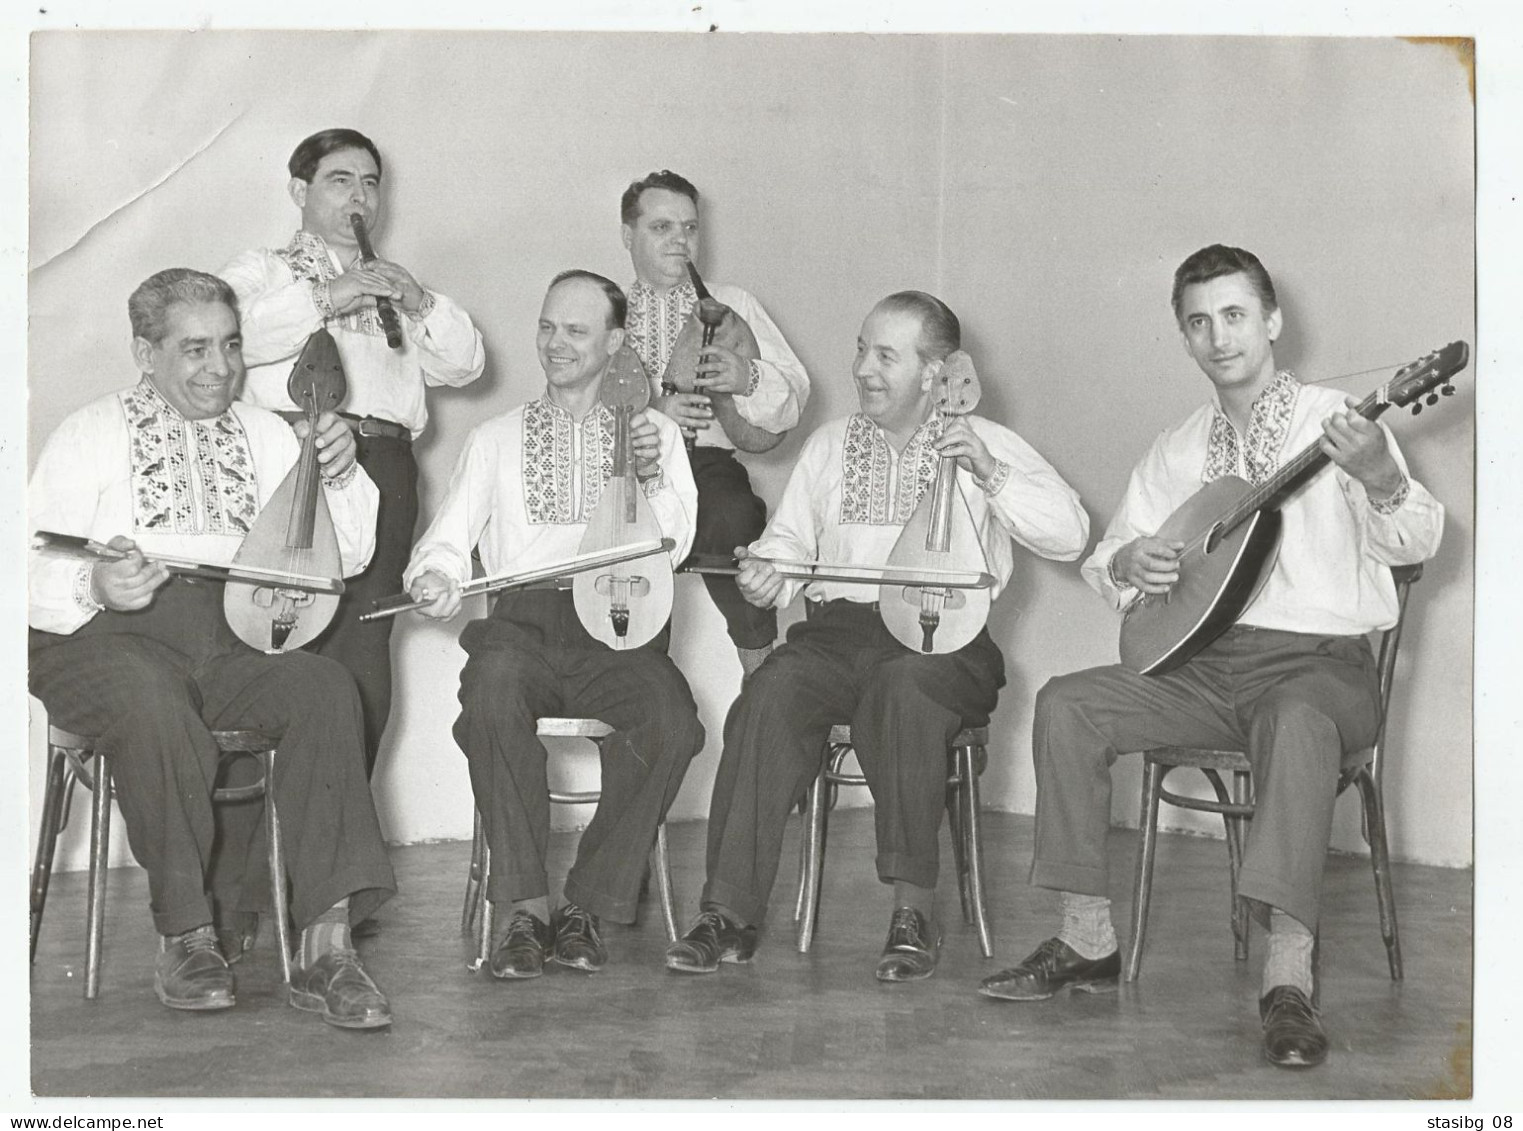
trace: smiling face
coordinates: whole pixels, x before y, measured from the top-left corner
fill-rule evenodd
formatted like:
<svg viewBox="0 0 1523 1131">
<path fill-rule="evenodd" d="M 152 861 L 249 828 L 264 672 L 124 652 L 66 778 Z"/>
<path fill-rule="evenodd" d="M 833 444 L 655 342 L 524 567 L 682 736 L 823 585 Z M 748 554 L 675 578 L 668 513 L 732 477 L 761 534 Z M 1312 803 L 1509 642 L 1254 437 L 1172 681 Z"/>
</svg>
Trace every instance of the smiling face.
<svg viewBox="0 0 1523 1131">
<path fill-rule="evenodd" d="M 911 431 L 926 419 L 931 407 L 934 382 L 942 362 L 922 360 L 918 348 L 921 337 L 921 318 L 913 312 L 876 307 L 867 317 L 860 332 L 852 371 L 863 413 L 885 431 L 901 434 Z"/>
<path fill-rule="evenodd" d="M 690 259 L 696 261 L 700 242 L 698 214 L 695 202 L 684 194 L 661 188 L 648 188 L 639 195 L 639 214 L 634 223 L 621 226 L 624 246 L 629 250 L 637 279 L 651 286 L 668 288 L 687 280 L 686 265 Z"/>
<path fill-rule="evenodd" d="M 1217 389 L 1255 395 L 1273 380 L 1275 372 L 1272 344 L 1282 330 L 1280 310 L 1265 311 L 1261 297 L 1247 275 L 1239 271 L 1188 286 L 1181 296 L 1179 323 L 1186 350 Z"/>
<path fill-rule="evenodd" d="M 610 359 L 623 342 L 624 330 L 609 327 L 613 309 L 608 297 L 596 283 L 584 278 L 571 278 L 554 285 L 547 294 L 539 318 L 536 344 L 539 359 L 549 385 L 556 390 L 579 391 L 600 381 Z"/>
<path fill-rule="evenodd" d="M 348 250 L 357 248 L 350 218 L 355 213 L 362 215 L 368 230 L 373 230 L 380 213 L 380 174 L 373 157 L 365 149 L 343 149 L 326 155 L 321 159 L 310 183 L 293 177 L 288 187 L 292 199 L 301 210 L 303 229 L 320 237 L 331 247 Z"/>
<path fill-rule="evenodd" d="M 173 303 L 164 314 L 165 335 L 157 344 L 139 336 L 133 342 L 133 358 L 159 394 L 188 420 L 212 419 L 227 410 L 238 392 L 244 373 L 239 322 L 233 310 L 221 302 Z"/>
</svg>

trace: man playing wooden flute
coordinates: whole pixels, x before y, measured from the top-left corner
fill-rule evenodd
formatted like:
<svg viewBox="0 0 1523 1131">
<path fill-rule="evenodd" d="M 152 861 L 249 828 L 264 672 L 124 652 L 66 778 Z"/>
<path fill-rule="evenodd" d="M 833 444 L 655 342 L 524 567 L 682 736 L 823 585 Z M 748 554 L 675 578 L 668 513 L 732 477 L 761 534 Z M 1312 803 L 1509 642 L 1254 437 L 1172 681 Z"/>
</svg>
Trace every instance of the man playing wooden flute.
<svg viewBox="0 0 1523 1131">
<path fill-rule="evenodd" d="M 568 582 L 501 594 L 487 617 L 467 624 L 460 638 L 467 656 L 459 693 L 462 710 L 452 732 L 466 758 L 492 858 L 487 897 L 498 905 L 511 904 L 511 917 L 490 958 L 490 972 L 499 979 L 537 978 L 548 962 L 589 972 L 601 970 L 608 958 L 598 919 L 633 923 L 649 850 L 692 757 L 703 747 L 704 734 L 687 681 L 666 653 L 669 626 L 645 645 L 617 651 L 590 634 L 579 617 Z M 455 467 L 445 500 L 415 550 L 405 576 L 412 597 L 433 601 L 419 611 L 433 618 L 451 618 L 460 606 L 459 586 L 471 577 L 473 547 L 489 576 L 526 571 L 574 557 L 610 479 L 616 418 L 600 398 L 611 359 L 624 341 L 625 297 L 615 283 L 588 271 L 567 271 L 551 282 L 538 322 L 537 347 L 547 384 L 540 398 L 474 428 Z M 545 747 L 536 734 L 536 719 L 561 716 L 597 717 L 616 729 L 601 745 L 601 800 L 579 843 L 561 906 L 552 910 L 545 864 L 550 822 Z M 687 555 L 697 498 L 678 427 L 661 413 L 640 411 L 631 419 L 630 436 L 639 482 L 664 535 L 674 541 L 673 564 Z"/>
<path fill-rule="evenodd" d="M 169 574 L 155 554 L 226 566 L 297 458 L 298 444 L 287 424 L 271 412 L 233 400 L 244 373 L 236 298 L 225 281 L 199 272 L 175 268 L 149 277 L 131 296 L 132 353 L 143 378 L 129 389 L 100 398 L 66 418 L 47 441 L 29 484 L 29 509 L 34 529 L 89 538 L 126 553 L 117 561 L 82 562 L 34 551 L 29 569 L 30 685 L 55 725 L 95 738 L 96 757 L 106 761 L 134 855 L 147 871 L 154 922 L 161 938 L 153 985 L 162 1003 L 178 1010 L 219 1010 L 235 1005 L 235 980 L 215 935 L 206 879 L 217 857 L 246 849 L 261 876 L 262 829 L 250 845 L 229 845 L 217 828 L 224 809 L 214 814 L 211 797 L 220 762 L 212 729 L 255 729 L 280 739 L 273 788 L 288 854 L 290 913 L 303 934 L 289 1001 L 341 1028 L 389 1026 L 391 1010 L 350 946 L 349 926 L 394 894 L 395 885 L 365 774 L 360 703 L 350 674 L 332 659 L 299 651 L 267 656 L 236 638 L 223 611 L 223 584 Z M 322 481 L 346 573 L 362 569 L 373 547 L 376 489 L 355 461 L 353 435 L 331 412 L 317 420 Z"/>
<path fill-rule="evenodd" d="M 422 287 L 408 269 L 384 258 L 363 258 L 352 218 L 360 215 L 368 235 L 381 221 L 382 159 L 371 139 L 351 129 L 327 129 L 303 140 L 290 156 L 288 194 L 301 213 L 301 226 L 284 248 L 244 251 L 219 272 L 236 289 L 242 311 L 247 378 L 242 398 L 283 414 L 296 410 L 287 393 L 287 378 L 308 337 L 321 327 L 334 336 L 349 385 L 341 416 L 356 434 L 358 461 L 381 490 L 375 552 L 368 569 L 348 586 L 334 621 L 315 649 L 342 662 L 356 678 L 364 710 L 367 773 L 373 773 L 392 705 L 391 619 L 365 623 L 358 620 L 377 598 L 398 592 L 412 542 L 418 510 L 418 471 L 412 448 L 428 426 L 426 388 L 467 386 L 481 375 L 486 361 L 482 337 L 463 308 L 442 293 Z M 390 304 L 396 332 L 391 345 L 378 303 Z"/>
<path fill-rule="evenodd" d="M 961 339 L 957 316 L 934 296 L 914 291 L 890 295 L 873 308 L 861 328 L 853 370 L 861 411 L 825 425 L 807 439 L 776 513 L 759 540 L 738 550 L 740 591 L 757 607 L 785 607 L 802 589 L 809 615 L 754 674 L 728 716 L 709 817 L 707 875 L 697 923 L 666 952 L 668 969 L 699 974 L 751 959 L 776 873 L 786 818 L 820 771 L 830 726 L 846 722 L 875 803 L 878 876 L 892 888 L 890 930 L 875 976 L 886 982 L 928 978 L 935 970 L 940 936 L 933 909 L 949 742 L 961 728 L 986 724 L 1004 680 L 1003 658 L 984 627 L 967 645 L 944 654 L 917 654 L 890 634 L 879 615 L 876 586 L 785 579 L 768 559 L 816 559 L 882 568 L 931 481 L 941 456 L 955 457 L 957 488 L 998 588 L 1008 582 L 1013 566 L 1012 539 L 1041 556 L 1069 561 L 1083 551 L 1088 521 L 1076 494 L 1041 456 L 1011 431 L 978 416 L 945 417 L 936 409 L 936 380 Z"/>
<path fill-rule="evenodd" d="M 688 269 L 699 257 L 701 238 L 697 187 L 680 175 L 664 169 L 631 184 L 621 198 L 622 238 L 637 276 L 629 288 L 628 342 L 640 355 L 653 384 L 654 407 L 680 425 L 690 444 L 690 459 L 699 497 L 694 553 L 729 553 L 735 545 L 754 541 L 766 523 L 766 506 L 756 495 L 736 450 L 760 450 L 797 425 L 809 393 L 809 376 L 775 324 L 754 296 L 736 286 L 711 284 L 712 295 L 744 319 L 754 337 L 760 356 L 748 359 L 719 341 L 706 348 L 697 362 L 696 388 L 685 393 L 664 376 L 681 330 L 700 300 Z M 703 578 L 711 599 L 724 617 L 746 677 L 756 669 L 774 645 L 777 634 L 776 610 L 745 601 L 731 577 L 710 575 Z"/>
<path fill-rule="evenodd" d="M 1190 255 L 1175 272 L 1172 304 L 1186 350 L 1215 389 L 1215 398 L 1156 439 L 1138 464 L 1104 538 L 1081 569 L 1087 581 L 1116 608 L 1176 591 L 1185 542 L 1158 536 L 1159 526 L 1204 485 L 1229 474 L 1263 486 L 1299 451 L 1317 444 L 1336 468 L 1313 479 L 1283 505 L 1284 538 L 1263 587 L 1236 623 L 1174 670 L 1148 675 L 1117 664 L 1052 679 L 1036 696 L 1033 747 L 1038 794 L 1032 883 L 1061 892 L 1062 928 L 1017 966 L 983 980 L 982 994 L 1009 1000 L 1040 1000 L 1065 990 L 1114 991 L 1120 971 L 1119 944 L 1111 921 L 1106 846 L 1111 810 L 1110 766 L 1119 754 L 1170 745 L 1245 750 L 1252 767 L 1256 810 L 1249 825 L 1238 890 L 1269 929 L 1260 1003 L 1264 1053 L 1276 1066 L 1305 1067 L 1322 1062 L 1329 1047 L 1314 1000 L 1313 946 L 1341 757 L 1372 744 L 1379 724 L 1377 670 L 1366 633 L 1393 625 L 1398 613 L 1390 566 L 1421 562 L 1437 551 L 1444 509 L 1407 469 L 1386 427 L 1348 409 L 1352 402 L 1333 389 L 1303 384 L 1274 362 L 1283 320 L 1270 276 L 1253 253 L 1215 244 Z"/>
</svg>

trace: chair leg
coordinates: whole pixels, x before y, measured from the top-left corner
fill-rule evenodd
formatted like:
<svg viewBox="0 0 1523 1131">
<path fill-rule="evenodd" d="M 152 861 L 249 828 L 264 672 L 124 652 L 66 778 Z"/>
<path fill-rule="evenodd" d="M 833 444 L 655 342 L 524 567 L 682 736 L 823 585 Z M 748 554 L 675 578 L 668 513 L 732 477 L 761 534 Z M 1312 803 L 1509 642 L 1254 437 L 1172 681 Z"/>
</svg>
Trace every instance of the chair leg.
<svg viewBox="0 0 1523 1131">
<path fill-rule="evenodd" d="M 88 1001 L 98 997 L 104 928 L 105 892 L 111 817 L 111 770 L 108 760 L 97 754 L 95 758 L 87 913 L 86 962 L 84 996 Z"/>
<path fill-rule="evenodd" d="M 655 859 L 653 866 L 656 875 L 664 923 L 669 941 L 676 942 L 679 937 L 673 886 L 670 867 L 670 859 L 666 826 L 664 820 L 658 826 L 654 851 Z"/>
<path fill-rule="evenodd" d="M 970 898 L 966 850 L 966 831 L 962 816 L 962 810 L 964 793 L 960 767 L 962 762 L 960 750 L 953 750 L 954 770 L 958 777 L 958 785 L 948 787 L 945 802 L 954 867 L 957 882 L 963 921 L 968 924 L 974 921 Z"/>
<path fill-rule="evenodd" d="M 66 792 L 72 792 L 73 775 L 66 773 L 67 761 L 64 751 L 50 745 L 47 774 L 36 857 L 32 874 L 30 900 L 30 961 L 34 961 L 56 850 Z"/>
<path fill-rule="evenodd" d="M 292 956 L 293 944 L 287 897 L 287 885 L 283 843 L 275 798 L 276 750 L 268 750 L 262 754 L 264 781 L 264 808 L 273 914 L 283 982 L 289 986 L 292 979 Z"/>
<path fill-rule="evenodd" d="M 1355 779 L 1360 791 L 1371 848 L 1371 863 L 1375 881 L 1381 932 L 1387 951 L 1390 976 L 1393 981 L 1401 981 L 1404 977 L 1389 855 L 1389 848 L 1381 794 L 1378 786 L 1367 772 L 1363 772 Z"/>
<path fill-rule="evenodd" d="M 487 895 L 487 886 L 490 875 L 491 858 L 490 847 L 483 843 L 482 847 L 480 876 L 477 901 L 476 917 L 478 921 L 478 941 L 476 959 L 467 966 L 473 972 L 481 970 L 489 962 L 493 938 L 494 924 L 494 905 Z"/>
<path fill-rule="evenodd" d="M 1130 942 L 1124 969 L 1125 981 L 1137 981 L 1145 939 L 1157 842 L 1157 824 L 1159 799 L 1166 768 L 1159 763 L 1145 763 L 1139 820 L 1140 843 L 1138 852 L 1132 906 Z"/>
<path fill-rule="evenodd" d="M 1224 816 L 1229 852 L 1231 899 L 1231 922 L 1234 939 L 1234 956 L 1237 961 L 1246 961 L 1249 956 L 1251 922 L 1247 902 L 1239 895 L 1239 883 L 1244 857 L 1246 817 Z M 1234 804 L 1246 805 L 1249 799 L 1250 777 L 1246 772 L 1234 771 L 1231 796 Z"/>
<path fill-rule="evenodd" d="M 805 819 L 802 871 L 803 889 L 800 902 L 801 910 L 797 925 L 796 948 L 799 953 L 807 953 L 810 949 L 818 911 L 826 824 L 826 782 L 823 771 L 811 784 Z"/>
<path fill-rule="evenodd" d="M 471 852 L 467 883 L 461 918 L 461 933 L 469 937 L 478 909 L 479 895 L 482 884 L 482 853 L 485 844 L 482 820 L 479 809 L 474 811 L 474 819 Z"/>
<path fill-rule="evenodd" d="M 963 809 L 961 825 L 967 840 L 963 852 L 967 864 L 967 888 L 982 955 L 985 959 L 993 957 L 992 937 L 985 903 L 979 782 L 976 768 L 975 747 L 964 746 L 958 749 L 962 782 L 960 791 Z"/>
<path fill-rule="evenodd" d="M 810 806 L 815 788 L 811 785 L 810 789 L 804 792 L 797 804 L 800 816 L 800 833 L 798 879 L 793 917 L 794 924 L 800 923 L 806 901 L 810 863 L 809 848 L 809 840 L 811 824 L 811 813 Z"/>
</svg>

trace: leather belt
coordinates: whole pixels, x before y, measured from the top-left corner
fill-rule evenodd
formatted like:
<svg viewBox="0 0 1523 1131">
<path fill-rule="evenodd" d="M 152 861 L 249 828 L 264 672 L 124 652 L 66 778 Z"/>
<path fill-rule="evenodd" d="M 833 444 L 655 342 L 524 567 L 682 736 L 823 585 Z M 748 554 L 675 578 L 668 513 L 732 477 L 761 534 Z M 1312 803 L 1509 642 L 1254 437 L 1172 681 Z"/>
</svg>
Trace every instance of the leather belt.
<svg viewBox="0 0 1523 1131">
<path fill-rule="evenodd" d="M 381 437 L 411 442 L 412 436 L 410 429 L 398 423 L 380 418 L 340 412 L 339 416 L 358 436 L 373 437 Z M 304 418 L 304 413 L 298 410 L 278 410 L 277 414 L 290 423 Z"/>
<path fill-rule="evenodd" d="M 340 416 L 359 436 L 374 437 L 383 437 L 411 442 L 412 437 L 411 430 L 405 426 L 385 419 L 368 416 L 363 417 L 341 412 Z"/>
</svg>

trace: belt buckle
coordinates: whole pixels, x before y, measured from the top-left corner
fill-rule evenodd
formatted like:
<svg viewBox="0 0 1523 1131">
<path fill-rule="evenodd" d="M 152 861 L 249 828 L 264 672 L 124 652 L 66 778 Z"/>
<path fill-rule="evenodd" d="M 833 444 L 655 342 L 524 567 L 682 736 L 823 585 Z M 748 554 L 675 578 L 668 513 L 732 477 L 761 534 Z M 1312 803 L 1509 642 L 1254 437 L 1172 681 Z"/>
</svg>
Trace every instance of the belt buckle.
<svg viewBox="0 0 1523 1131">
<path fill-rule="evenodd" d="M 356 430 L 357 434 L 363 436 L 377 436 L 382 434 L 377 426 L 380 422 L 371 417 L 366 416 L 359 419 Z"/>
</svg>

